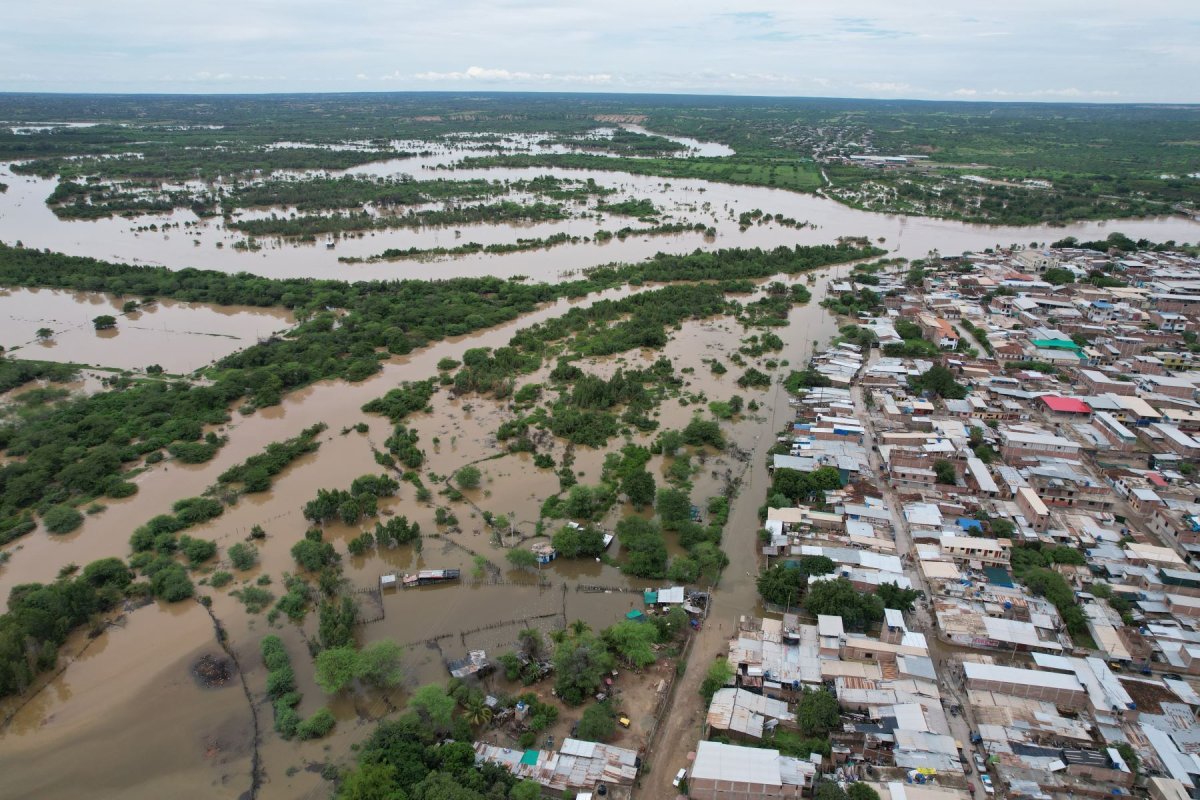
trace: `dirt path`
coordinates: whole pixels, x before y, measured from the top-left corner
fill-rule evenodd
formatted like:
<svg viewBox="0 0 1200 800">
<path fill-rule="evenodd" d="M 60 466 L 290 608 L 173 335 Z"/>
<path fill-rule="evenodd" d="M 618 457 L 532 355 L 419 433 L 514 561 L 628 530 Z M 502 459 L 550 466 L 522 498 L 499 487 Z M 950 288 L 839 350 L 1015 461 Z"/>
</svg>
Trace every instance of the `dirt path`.
<svg viewBox="0 0 1200 800">
<path fill-rule="evenodd" d="M 776 385 L 756 433 L 737 497 L 733 501 L 723 549 L 731 559 L 714 594 L 712 611 L 698 634 L 684 673 L 680 678 L 654 750 L 648 756 L 650 772 L 644 773 L 636 796 L 641 800 L 666 800 L 679 794 L 670 783 L 679 768 L 688 766 L 687 754 L 695 750 L 702 733 L 706 711 L 699 692 L 709 666 L 716 656 L 726 654 L 729 640 L 741 616 L 762 614 L 756 584 L 759 548 L 757 532 L 761 526 L 757 514 L 770 481 L 766 465 L 767 454 L 774 442 L 774 431 L 786 423 L 792 414 L 781 385 Z"/>
</svg>

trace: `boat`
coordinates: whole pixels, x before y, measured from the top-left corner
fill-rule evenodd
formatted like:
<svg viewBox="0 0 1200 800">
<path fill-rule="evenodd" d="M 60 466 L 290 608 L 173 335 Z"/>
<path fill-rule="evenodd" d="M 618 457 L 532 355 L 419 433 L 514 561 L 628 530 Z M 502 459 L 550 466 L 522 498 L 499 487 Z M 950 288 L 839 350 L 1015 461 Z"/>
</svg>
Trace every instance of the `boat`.
<svg viewBox="0 0 1200 800">
<path fill-rule="evenodd" d="M 335 240 L 332 234 L 329 234 L 326 240 L 326 248 L 331 249 L 335 247 Z"/>
<path fill-rule="evenodd" d="M 405 588 L 441 583 L 458 579 L 460 575 L 460 569 L 433 569 L 431 570 L 424 570 L 414 573 L 407 573 L 402 576 L 401 585 Z"/>
</svg>

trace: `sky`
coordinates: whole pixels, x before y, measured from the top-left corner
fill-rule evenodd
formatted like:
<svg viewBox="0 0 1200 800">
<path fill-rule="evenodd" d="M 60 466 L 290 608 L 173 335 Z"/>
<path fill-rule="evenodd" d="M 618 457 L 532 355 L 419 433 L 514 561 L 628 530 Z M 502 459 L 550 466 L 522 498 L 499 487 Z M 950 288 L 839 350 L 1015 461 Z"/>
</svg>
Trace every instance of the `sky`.
<svg viewBox="0 0 1200 800">
<path fill-rule="evenodd" d="M 162 0 L 29 0 L 6 4 L 0 43 L 0 91 L 201 93 L 453 90 L 614 92 L 901 98 L 941 100 L 1200 103 L 1200 0 L 742 0 L 736 3 L 707 0 L 425 0 L 207 0 L 191 3 Z"/>
</svg>

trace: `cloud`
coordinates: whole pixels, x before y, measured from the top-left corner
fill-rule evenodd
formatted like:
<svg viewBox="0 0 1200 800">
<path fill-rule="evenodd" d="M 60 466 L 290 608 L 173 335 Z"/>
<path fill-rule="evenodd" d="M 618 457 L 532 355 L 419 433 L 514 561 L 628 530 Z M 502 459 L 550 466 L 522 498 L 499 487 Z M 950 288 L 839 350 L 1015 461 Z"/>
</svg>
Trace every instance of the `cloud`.
<svg viewBox="0 0 1200 800">
<path fill-rule="evenodd" d="M 502 83 L 522 82 L 533 83 L 570 83 L 605 84 L 613 82 L 613 75 L 606 73 L 578 74 L 535 73 L 524 71 L 512 71 L 505 69 L 471 66 L 465 70 L 448 72 L 428 71 L 415 73 L 411 77 L 419 81 L 430 82 L 469 82 Z M 404 77 L 398 71 L 384 78 L 391 79 L 399 79 Z"/>
<path fill-rule="evenodd" d="M 1067 88 L 1049 88 L 1026 90 L 1016 90 L 995 88 L 983 91 L 973 88 L 960 88 L 948 93 L 953 97 L 990 97 L 1011 99 L 1016 98 L 1040 98 L 1047 97 L 1058 98 L 1091 99 L 1116 98 L 1122 96 L 1122 92 L 1115 90 L 1084 90 L 1074 87 Z"/>
<path fill-rule="evenodd" d="M 872 81 L 868 82 L 855 84 L 856 87 L 873 93 L 892 94 L 910 91 L 912 88 L 910 84 L 902 82 L 889 82 Z"/>
<path fill-rule="evenodd" d="M 385 0 L 355 0 L 353 13 L 326 0 L 207 0 L 204 14 L 180 26 L 176 8 L 159 0 L 121 0 L 95 15 L 95 0 L 58 0 L 54 3 L 9 3 L 3 20 L 7 34 L 0 48 L 0 85 L 7 91 L 217 91 L 359 91 L 374 87 L 396 90 L 475 89 L 678 92 L 682 93 L 987 100 L 1200 102 L 1200 83 L 1193 79 L 1199 62 L 1200 4 L 1197 0 L 1149 0 L 1130 15 L 1126 3 L 1095 3 L 1086 14 L 1070 13 L 1069 3 L 1028 0 L 970 4 L 969 14 L 944 0 L 839 0 L 835 4 L 784 0 L 690 0 L 682 15 L 677 4 L 622 0 L 585 4 L 546 0 L 444 0 L 412 13 L 412 4 Z"/>
</svg>

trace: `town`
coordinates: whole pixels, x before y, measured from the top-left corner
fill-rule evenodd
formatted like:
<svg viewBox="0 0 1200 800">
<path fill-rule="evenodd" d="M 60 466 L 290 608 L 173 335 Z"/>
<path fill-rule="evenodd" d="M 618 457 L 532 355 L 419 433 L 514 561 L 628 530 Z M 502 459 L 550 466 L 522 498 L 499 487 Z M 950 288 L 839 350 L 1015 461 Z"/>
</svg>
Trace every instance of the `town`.
<svg viewBox="0 0 1200 800">
<path fill-rule="evenodd" d="M 1200 372 L 1191 371 L 1200 323 L 1200 259 L 1168 250 L 1106 253 L 1065 244 L 1002 249 L 849 274 L 831 286 L 827 303 L 853 309 L 834 344 L 788 380 L 790 418 L 771 456 L 772 481 L 759 538 L 763 615 L 741 617 L 708 674 L 703 740 L 683 743 L 687 763 L 655 761 L 652 775 L 638 774 L 642 752 L 568 739 L 557 754 L 477 745 L 479 756 L 553 789 L 602 794 L 637 788 L 648 796 L 733 797 L 922 800 L 1130 795 L 1145 792 L 1157 800 L 1200 796 L 1195 678 L 1200 677 L 1200 573 L 1193 562 L 1200 548 L 1195 458 L 1200 451 Z"/>
</svg>

